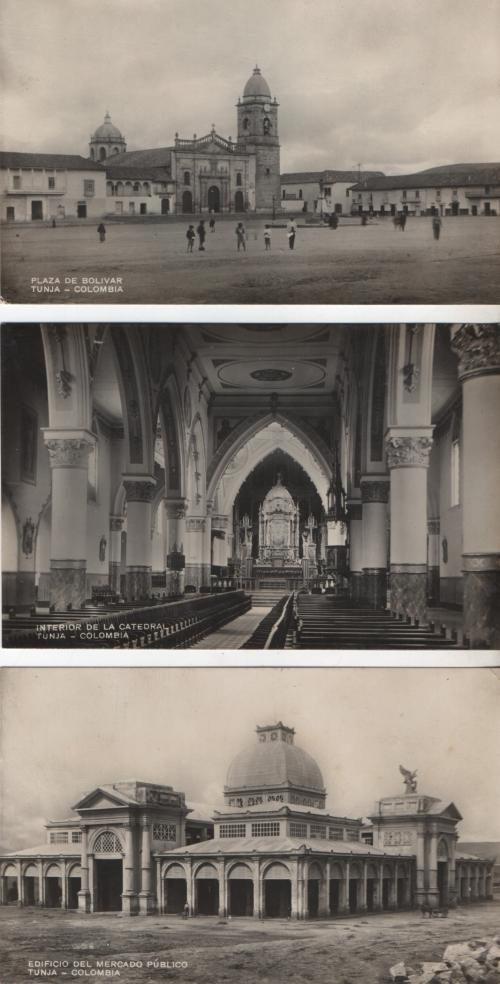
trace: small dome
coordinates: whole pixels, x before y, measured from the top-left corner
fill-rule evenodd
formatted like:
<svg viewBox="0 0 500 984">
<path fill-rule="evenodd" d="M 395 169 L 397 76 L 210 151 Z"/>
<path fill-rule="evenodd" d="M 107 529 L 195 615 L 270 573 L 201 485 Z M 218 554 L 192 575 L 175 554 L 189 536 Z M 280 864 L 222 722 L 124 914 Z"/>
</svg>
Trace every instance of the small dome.
<svg viewBox="0 0 500 984">
<path fill-rule="evenodd" d="M 117 127 L 112 124 L 109 113 L 106 113 L 103 124 L 98 127 L 95 132 L 92 139 L 98 141 L 105 141 L 109 140 L 114 141 L 122 141 L 124 140 L 123 136 Z"/>
<path fill-rule="evenodd" d="M 270 100 L 271 98 L 271 92 L 268 84 L 262 75 L 258 66 L 256 66 L 251 77 L 246 83 L 243 94 L 243 99 L 247 99 L 260 98 Z"/>
<path fill-rule="evenodd" d="M 293 743 L 281 739 L 274 741 L 257 741 L 236 755 L 228 769 L 226 784 L 226 791 L 266 787 L 270 788 L 283 787 L 290 785 L 321 794 L 325 792 L 323 777 L 315 760 L 305 751 Z"/>
</svg>

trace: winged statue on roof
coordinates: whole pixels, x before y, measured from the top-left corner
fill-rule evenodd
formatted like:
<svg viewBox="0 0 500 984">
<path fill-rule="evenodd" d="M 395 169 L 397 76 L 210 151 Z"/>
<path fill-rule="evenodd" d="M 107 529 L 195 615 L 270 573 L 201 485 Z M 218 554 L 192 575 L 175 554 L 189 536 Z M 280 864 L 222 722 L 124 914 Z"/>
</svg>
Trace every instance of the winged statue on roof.
<svg viewBox="0 0 500 984">
<path fill-rule="evenodd" d="M 417 791 L 417 770 L 411 771 L 405 768 L 401 765 L 399 765 L 399 770 L 403 778 L 407 793 L 413 793 Z"/>
</svg>

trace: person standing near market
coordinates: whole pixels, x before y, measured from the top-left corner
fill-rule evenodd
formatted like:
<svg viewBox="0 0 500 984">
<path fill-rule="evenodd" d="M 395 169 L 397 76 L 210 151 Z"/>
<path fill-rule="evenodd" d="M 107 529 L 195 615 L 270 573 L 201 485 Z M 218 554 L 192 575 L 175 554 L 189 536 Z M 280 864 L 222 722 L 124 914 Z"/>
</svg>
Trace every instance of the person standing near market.
<svg viewBox="0 0 500 984">
<path fill-rule="evenodd" d="M 106 234 L 106 230 L 104 224 L 101 222 L 97 228 L 97 231 L 99 235 L 99 239 L 101 243 L 105 241 Z"/>
<path fill-rule="evenodd" d="M 196 231 L 198 235 L 199 241 L 199 245 L 198 249 L 202 251 L 206 249 L 205 248 L 206 230 L 204 220 L 200 219 L 200 221 Z"/>
<path fill-rule="evenodd" d="M 240 251 L 241 246 L 245 252 L 246 250 L 246 231 L 244 226 L 242 222 L 239 222 L 236 227 L 237 246 L 237 250 Z"/>
<path fill-rule="evenodd" d="M 288 224 L 287 231 L 289 247 L 293 251 L 297 229 L 297 225 L 293 216 Z"/>
</svg>

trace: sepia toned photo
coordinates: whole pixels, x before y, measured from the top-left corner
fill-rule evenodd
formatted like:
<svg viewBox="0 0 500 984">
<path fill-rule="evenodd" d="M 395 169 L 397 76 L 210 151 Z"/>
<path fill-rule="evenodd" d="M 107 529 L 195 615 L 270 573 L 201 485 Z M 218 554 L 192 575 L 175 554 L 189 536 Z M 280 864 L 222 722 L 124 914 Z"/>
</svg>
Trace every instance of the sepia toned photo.
<svg viewBox="0 0 500 984">
<path fill-rule="evenodd" d="M 3 246 L 2 296 L 13 303 L 254 304 L 490 304 L 499 302 L 500 212 L 500 168 L 498 148 L 500 11 L 497 0 L 481 0 L 480 6 L 455 0 L 376 0 L 360 0 L 354 5 L 335 0 L 255 0 L 250 9 L 245 0 L 181 0 L 88 0 L 3 0 L 4 129 L 0 162 L 0 216 Z"/>
<path fill-rule="evenodd" d="M 500 525 L 499 509 L 500 327 L 494 324 L 190 324 L 99 324 L 4 324 L 2 331 L 2 520 L 3 646 L 11 648 L 102 648 L 243 650 L 499 649 Z"/>
<path fill-rule="evenodd" d="M 3 801 L 0 852 L 2 982 L 24 984 L 36 977 L 63 979 L 115 977 L 129 984 L 151 984 L 167 980 L 198 984 L 281 982 L 367 982 L 494 981 L 498 973 L 500 893 L 500 802 L 497 782 L 499 671 L 483 669 L 143 669 L 4 669 L 2 682 L 3 758 L 1 770 Z"/>
</svg>

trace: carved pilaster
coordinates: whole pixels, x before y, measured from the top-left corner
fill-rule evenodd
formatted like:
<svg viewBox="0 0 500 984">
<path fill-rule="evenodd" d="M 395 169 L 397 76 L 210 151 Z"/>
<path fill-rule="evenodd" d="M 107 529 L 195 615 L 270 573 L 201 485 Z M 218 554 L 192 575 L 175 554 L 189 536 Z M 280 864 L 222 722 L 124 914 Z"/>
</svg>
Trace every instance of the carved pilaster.
<svg viewBox="0 0 500 984">
<path fill-rule="evenodd" d="M 387 503 L 389 496 L 389 478 L 380 480 L 381 479 L 374 480 L 361 478 L 361 492 L 363 504 L 376 502 L 379 503 Z"/>
<path fill-rule="evenodd" d="M 136 502 L 151 503 L 154 497 L 156 489 L 156 482 L 150 478 L 144 479 L 124 479 L 123 482 L 128 502 Z"/>
<path fill-rule="evenodd" d="M 463 379 L 473 376 L 500 373 L 500 326 L 485 324 L 465 324 L 454 328 L 451 347 L 459 359 L 459 377 Z"/>
<path fill-rule="evenodd" d="M 428 467 L 432 443 L 432 438 L 427 436 L 390 436 L 386 438 L 386 444 L 387 464 L 390 469 L 405 467 Z"/>
<path fill-rule="evenodd" d="M 83 438 L 52 438 L 46 433 L 45 440 L 49 455 L 50 466 L 53 468 L 86 468 L 87 464 L 88 456 L 94 445 L 91 439 Z"/>
<path fill-rule="evenodd" d="M 185 518 L 187 505 L 187 501 L 181 498 L 177 499 L 169 499 L 164 500 L 167 518 L 170 520 L 174 519 L 181 520 Z"/>
</svg>

